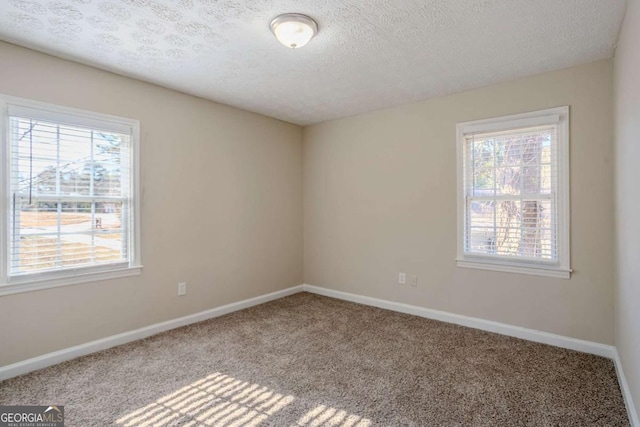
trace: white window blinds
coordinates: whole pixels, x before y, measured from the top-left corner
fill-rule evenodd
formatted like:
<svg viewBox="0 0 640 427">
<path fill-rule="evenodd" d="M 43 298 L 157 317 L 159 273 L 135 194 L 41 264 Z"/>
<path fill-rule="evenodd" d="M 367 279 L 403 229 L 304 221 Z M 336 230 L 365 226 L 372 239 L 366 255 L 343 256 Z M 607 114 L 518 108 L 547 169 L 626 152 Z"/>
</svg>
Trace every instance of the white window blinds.
<svg viewBox="0 0 640 427">
<path fill-rule="evenodd" d="M 555 125 L 491 133 L 472 134 L 464 136 L 465 152 L 466 233 L 465 240 L 465 252 L 470 253 L 503 257 L 513 257 L 557 261 L 557 205 L 555 199 L 557 191 L 557 129 Z"/>
<path fill-rule="evenodd" d="M 132 254 L 132 189 L 131 146 L 132 130 L 125 125 L 86 119 L 34 109 L 10 106 L 8 110 L 9 118 L 8 137 L 9 195 L 10 199 L 7 272 L 9 277 L 60 270 L 117 264 L 128 265 Z"/>
</svg>

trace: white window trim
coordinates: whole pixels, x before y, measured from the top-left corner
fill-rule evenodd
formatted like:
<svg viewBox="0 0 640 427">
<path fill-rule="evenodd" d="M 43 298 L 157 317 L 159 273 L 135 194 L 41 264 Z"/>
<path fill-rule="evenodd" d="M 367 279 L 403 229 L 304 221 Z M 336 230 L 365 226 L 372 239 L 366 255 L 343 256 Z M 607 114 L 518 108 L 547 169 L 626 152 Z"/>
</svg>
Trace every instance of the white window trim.
<svg viewBox="0 0 640 427">
<path fill-rule="evenodd" d="M 458 267 L 569 279 L 572 271 L 570 267 L 570 195 L 569 122 L 569 106 L 565 106 L 543 110 L 481 120 L 458 123 L 456 127 L 457 175 L 457 255 L 456 262 Z M 464 254 L 465 227 L 464 146 L 464 135 L 473 132 L 485 132 L 506 130 L 529 126 L 537 126 L 556 122 L 558 127 L 557 142 L 558 155 L 562 158 L 557 177 L 558 183 L 557 211 L 558 231 L 557 262 L 510 260 L 474 254 Z"/>
<path fill-rule="evenodd" d="M 139 155 L 140 124 L 137 120 L 72 108 L 0 94 L 0 163 L 4 172 L 0 189 L 0 296 L 51 288 L 132 276 L 141 274 L 142 267 L 140 253 L 140 178 Z M 75 124 L 83 124 L 88 127 L 97 127 L 101 124 L 108 123 L 111 129 L 123 129 L 132 134 L 130 151 L 132 170 L 131 181 L 131 190 L 133 197 L 133 211 L 132 219 L 133 233 L 129 236 L 130 240 L 131 261 L 100 266 L 93 266 L 8 277 L 8 258 L 7 254 L 8 238 L 7 234 L 9 227 L 8 209 L 11 205 L 8 161 L 9 151 L 8 135 L 9 123 L 9 108 L 16 112 L 23 108 L 42 110 L 42 117 L 51 120 L 65 122 L 59 118 L 72 116 Z"/>
</svg>

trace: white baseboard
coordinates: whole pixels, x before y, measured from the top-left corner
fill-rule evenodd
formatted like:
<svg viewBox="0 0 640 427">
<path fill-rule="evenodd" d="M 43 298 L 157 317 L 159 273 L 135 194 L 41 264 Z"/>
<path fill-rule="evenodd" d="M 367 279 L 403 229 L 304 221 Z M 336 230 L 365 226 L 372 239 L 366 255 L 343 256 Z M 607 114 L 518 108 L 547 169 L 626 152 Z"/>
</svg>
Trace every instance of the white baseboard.
<svg viewBox="0 0 640 427">
<path fill-rule="evenodd" d="M 640 427 L 640 420 L 634 404 L 632 399 L 631 392 L 624 373 L 621 361 L 619 354 L 617 350 L 615 350 L 615 355 L 614 360 L 617 374 L 623 397 L 624 398 L 631 427 Z"/>
<path fill-rule="evenodd" d="M 183 317 L 155 324 L 135 330 L 115 335 L 57 351 L 8 365 L 0 367 L 0 381 L 50 366 L 69 360 L 154 335 L 166 331 L 223 315 L 298 293 L 303 291 L 303 286 L 299 285 L 282 290 L 222 306 Z"/>
<path fill-rule="evenodd" d="M 608 345 L 578 339 L 512 325 L 456 314 L 395 302 L 358 295 L 305 284 L 303 286 L 304 291 L 335 298 L 413 315 L 482 330 L 532 341 L 605 357 L 611 359 L 615 359 L 615 347 Z"/>
</svg>

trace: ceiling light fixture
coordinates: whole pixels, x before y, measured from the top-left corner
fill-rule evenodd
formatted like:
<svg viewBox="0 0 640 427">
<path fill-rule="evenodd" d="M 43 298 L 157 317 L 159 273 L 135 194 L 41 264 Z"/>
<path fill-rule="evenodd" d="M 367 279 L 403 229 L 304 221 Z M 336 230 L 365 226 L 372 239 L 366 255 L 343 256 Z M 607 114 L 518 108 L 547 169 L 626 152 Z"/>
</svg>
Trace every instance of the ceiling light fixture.
<svg viewBox="0 0 640 427">
<path fill-rule="evenodd" d="M 305 45 L 318 33 L 318 27 L 316 22 L 311 18 L 305 15 L 293 13 L 289 13 L 278 16 L 271 22 L 270 27 L 275 36 L 284 46 L 295 49 Z"/>
</svg>

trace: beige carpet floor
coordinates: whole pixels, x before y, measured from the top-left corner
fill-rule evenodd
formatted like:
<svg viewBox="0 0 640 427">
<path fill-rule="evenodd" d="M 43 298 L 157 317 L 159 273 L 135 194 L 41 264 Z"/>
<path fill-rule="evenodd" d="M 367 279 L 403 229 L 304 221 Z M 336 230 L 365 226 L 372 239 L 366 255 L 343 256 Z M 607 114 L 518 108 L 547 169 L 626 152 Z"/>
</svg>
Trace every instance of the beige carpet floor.
<svg viewBox="0 0 640 427">
<path fill-rule="evenodd" d="M 306 293 L 300 294 L 87 356 L 0 383 L 0 404 L 64 405 L 68 426 L 330 426 L 353 427 L 382 426 L 629 426 L 613 363 L 604 358 Z"/>
</svg>

